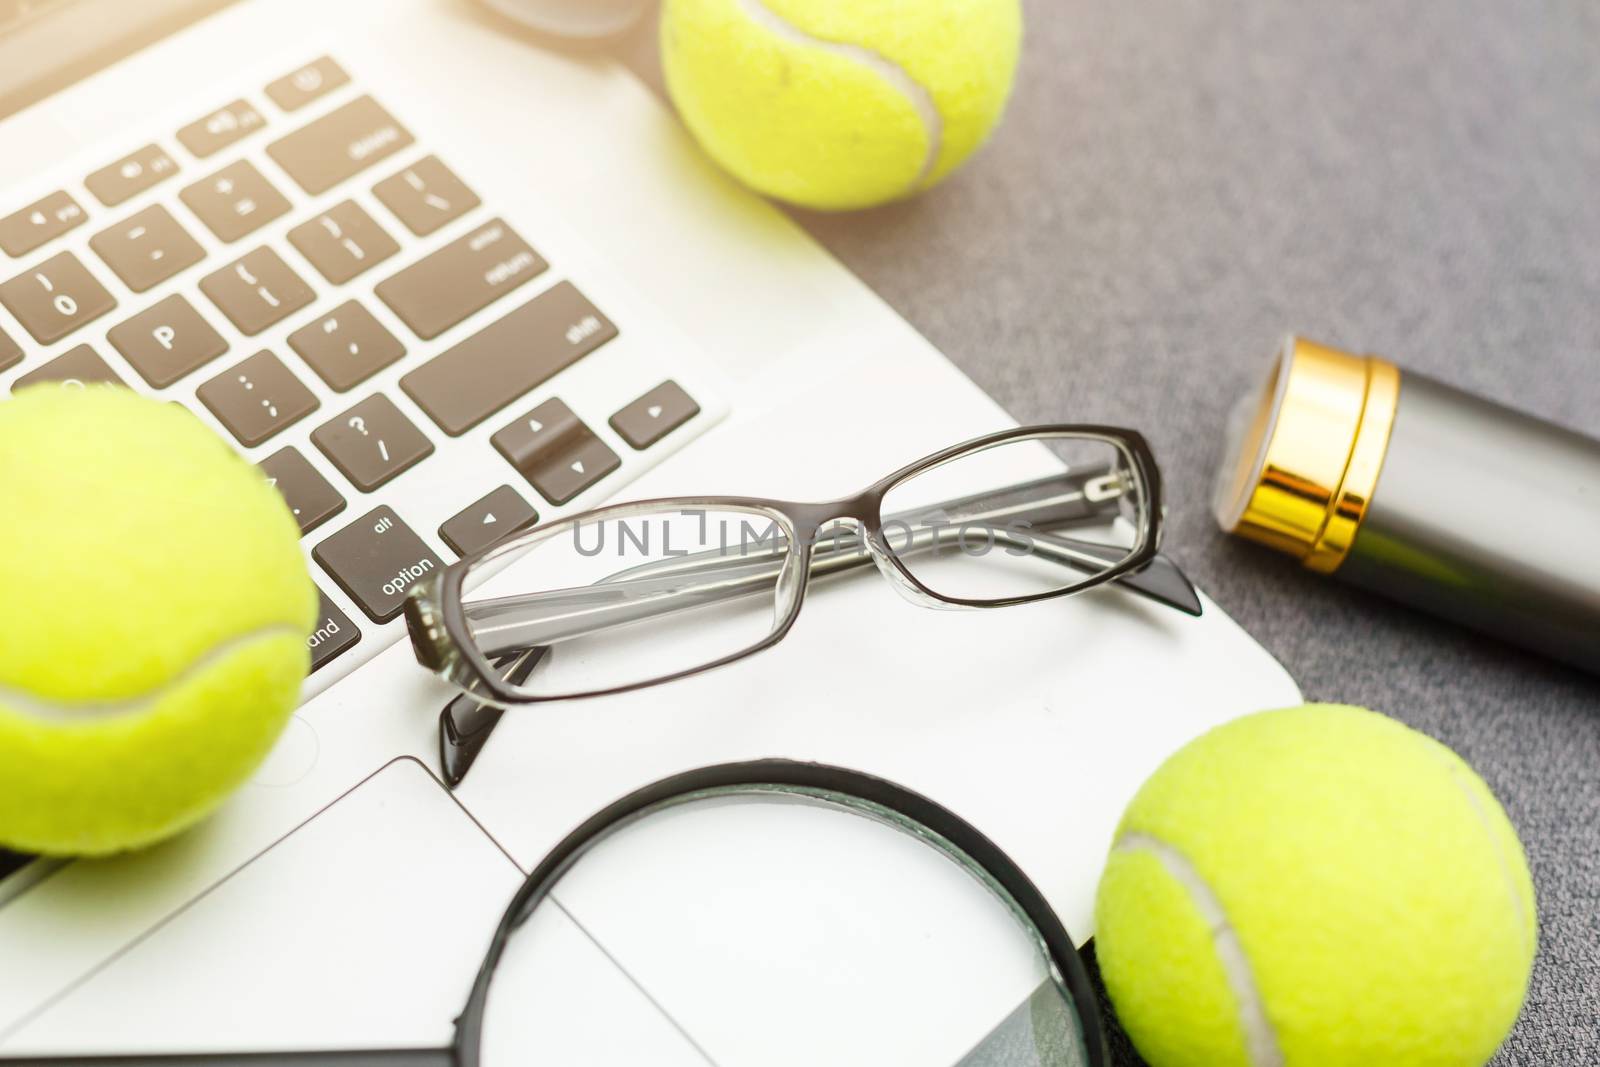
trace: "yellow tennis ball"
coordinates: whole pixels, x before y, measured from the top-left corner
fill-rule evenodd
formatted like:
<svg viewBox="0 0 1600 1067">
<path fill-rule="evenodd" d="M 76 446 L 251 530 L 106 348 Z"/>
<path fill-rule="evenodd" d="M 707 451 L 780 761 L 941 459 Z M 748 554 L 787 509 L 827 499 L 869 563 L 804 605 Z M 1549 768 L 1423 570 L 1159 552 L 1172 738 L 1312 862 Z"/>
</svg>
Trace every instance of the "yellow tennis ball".
<svg viewBox="0 0 1600 1067">
<path fill-rule="evenodd" d="M 318 607 L 289 509 L 259 472 L 189 412 L 118 388 L 69 389 L 41 385 L 0 405 L 0 846 L 49 854 L 101 854 L 151 843 L 201 820 L 260 763 L 286 724 L 308 667 L 307 641 Z"/>
<path fill-rule="evenodd" d="M 1309 704 L 1247 717 L 1211 731 L 1170 758 L 1139 791 L 1124 815 L 1099 889 L 1097 946 L 1102 973 L 1119 1017 L 1143 1056 L 1155 1067 L 1482 1067 L 1514 1024 L 1526 991 L 1537 942 L 1534 890 L 1520 844 L 1506 816 L 1482 780 L 1449 748 L 1367 709 Z"/>
<path fill-rule="evenodd" d="M 983 142 L 1000 117 L 1011 88 L 1020 50 L 1022 18 L 1018 0 L 666 0 L 661 20 L 661 47 L 667 86 L 687 126 L 714 159 L 742 181 L 760 192 L 805 206 L 828 210 L 866 207 L 912 194 L 943 180 Z"/>
</svg>

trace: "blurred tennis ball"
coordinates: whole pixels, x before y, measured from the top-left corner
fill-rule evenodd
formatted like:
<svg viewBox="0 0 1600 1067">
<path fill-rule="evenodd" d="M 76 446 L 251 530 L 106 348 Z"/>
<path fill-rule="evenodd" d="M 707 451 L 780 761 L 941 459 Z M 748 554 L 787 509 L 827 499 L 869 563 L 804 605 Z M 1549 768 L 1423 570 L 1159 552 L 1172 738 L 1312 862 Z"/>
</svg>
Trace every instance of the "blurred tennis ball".
<svg viewBox="0 0 1600 1067">
<path fill-rule="evenodd" d="M 735 176 L 762 193 L 812 208 L 835 210 L 869 206 L 916 193 L 944 179 L 984 141 L 1000 117 L 1012 86 L 1020 49 L 1022 22 L 1019 0 L 666 0 L 661 21 L 661 47 L 668 89 L 687 125 L 710 155 Z"/>
<path fill-rule="evenodd" d="M 253 466 L 183 409 L 115 388 L 68 389 L 41 385 L 0 404 L 0 598 L 0 846 L 48 854 L 101 854 L 152 843 L 200 820 L 251 774 L 286 725 L 308 667 L 307 641 L 319 604 L 299 547 L 298 527 L 282 499 Z"/>
<path fill-rule="evenodd" d="M 1534 891 L 1521 846 L 1506 816 L 1482 780 L 1454 752 L 1421 734 L 1368 710 L 1333 705 L 1310 705 L 1249 716 L 1218 728 L 1173 755 L 1144 785 L 1124 814 L 1098 894 L 1097 950 L 1106 986 L 1123 1025 L 1152 1067 L 1482 1067 L 1512 1028 L 1526 992 L 1537 941 Z"/>
</svg>

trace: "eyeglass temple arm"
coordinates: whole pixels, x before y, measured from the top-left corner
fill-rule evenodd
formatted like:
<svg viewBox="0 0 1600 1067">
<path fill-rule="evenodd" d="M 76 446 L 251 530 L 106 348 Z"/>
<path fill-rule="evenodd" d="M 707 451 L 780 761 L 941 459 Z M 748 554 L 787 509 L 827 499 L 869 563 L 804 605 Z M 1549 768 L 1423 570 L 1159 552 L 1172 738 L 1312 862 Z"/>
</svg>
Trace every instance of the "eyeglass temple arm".
<svg viewBox="0 0 1600 1067">
<path fill-rule="evenodd" d="M 717 602 L 754 595 L 770 589 L 787 556 L 787 546 L 777 541 L 732 560 L 719 550 L 653 562 L 616 573 L 593 585 L 478 601 L 465 609 L 480 649 L 491 658 Z M 986 522 L 986 532 L 1005 545 L 1091 574 L 1115 565 L 1125 554 L 1124 550 L 1036 530 L 1025 524 L 1060 525 L 1102 519 L 1120 493 L 1096 499 L 1084 489 L 1105 476 L 1054 476 L 991 493 L 951 501 L 886 518 L 906 525 L 911 536 L 896 551 L 919 551 L 960 541 L 962 524 Z M 1158 563 L 1120 579 L 1132 590 L 1189 614 L 1200 614 L 1198 596 L 1177 567 L 1159 556 Z M 842 531 L 817 543 L 812 556 L 811 577 L 819 578 L 865 566 L 872 560 L 856 537 Z M 932 515 L 953 516 L 936 528 L 909 529 L 914 522 L 927 523 Z M 688 589 L 682 584 L 688 575 L 711 579 Z M 996 527 L 1002 521 L 1021 528 Z"/>
<path fill-rule="evenodd" d="M 480 650 L 491 659 L 690 609 L 770 592 L 783 565 L 782 558 L 733 562 L 725 561 L 692 572 L 700 576 L 693 587 L 684 587 L 685 571 L 632 577 L 611 576 L 595 586 L 548 591 L 481 602 L 468 609 L 468 618 Z M 1092 543 L 1034 531 L 1026 539 L 996 532 L 996 542 L 1091 573 L 1113 566 L 1127 553 Z M 1175 564 L 1160 556 L 1136 575 L 1123 576 L 1120 584 L 1157 602 L 1194 616 L 1202 611 L 1195 590 Z M 816 580 L 868 566 L 872 558 L 860 548 L 822 547 L 812 556 L 811 577 Z M 958 531 L 919 535 L 913 551 L 959 542 Z"/>
<path fill-rule="evenodd" d="M 1122 549 L 1048 533 L 1052 528 L 1084 522 L 1099 522 L 1120 507 L 1120 488 L 1107 465 L 1074 474 L 1056 475 L 890 515 L 883 520 L 887 537 L 891 525 L 911 526 L 940 516 L 941 525 L 1012 522 L 1025 527 L 1031 550 L 1042 542 L 1060 550 L 1053 557 L 1068 566 L 1086 562 L 1113 565 L 1126 556 Z M 1169 558 L 1159 554 L 1143 568 L 1117 577 L 1124 588 L 1194 617 L 1203 613 L 1195 587 Z M 706 568 L 724 569 L 749 559 L 782 554 L 781 545 L 760 554 L 731 560 L 720 551 L 709 551 L 669 560 L 654 561 L 608 576 L 607 583 L 648 575 L 696 573 Z M 818 543 L 813 552 L 812 576 L 830 573 L 829 547 L 861 556 L 859 538 L 842 529 Z M 900 551 L 909 551 L 933 545 L 912 545 Z M 865 557 L 851 560 L 852 565 L 866 564 Z M 946 543 L 955 535 L 947 531 L 942 543 Z M 1051 559 L 1049 550 L 1034 553 Z M 1014 538 L 1009 547 L 1020 547 Z"/>
</svg>

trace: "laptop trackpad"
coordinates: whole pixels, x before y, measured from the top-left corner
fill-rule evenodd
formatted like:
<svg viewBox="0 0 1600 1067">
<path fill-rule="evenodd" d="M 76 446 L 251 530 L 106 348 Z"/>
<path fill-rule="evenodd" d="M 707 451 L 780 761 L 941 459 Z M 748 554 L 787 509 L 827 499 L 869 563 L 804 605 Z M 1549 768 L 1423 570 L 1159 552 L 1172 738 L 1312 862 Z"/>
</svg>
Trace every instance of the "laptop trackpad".
<svg viewBox="0 0 1600 1067">
<path fill-rule="evenodd" d="M 391 762 L 339 800 L 85 977 L 0 1041 L 5 1052 L 135 1053 L 139 1052 L 428 1047 L 445 1047 L 495 925 L 524 876 L 420 763 L 408 758 Z M 557 969 L 599 996 L 607 1014 L 587 1027 L 576 1017 L 542 1034 L 541 1049 L 587 1056 L 647 1062 L 699 1062 L 682 1038 L 572 923 L 553 910 L 541 921 L 566 926 L 541 939 L 545 950 L 563 956 Z"/>
</svg>

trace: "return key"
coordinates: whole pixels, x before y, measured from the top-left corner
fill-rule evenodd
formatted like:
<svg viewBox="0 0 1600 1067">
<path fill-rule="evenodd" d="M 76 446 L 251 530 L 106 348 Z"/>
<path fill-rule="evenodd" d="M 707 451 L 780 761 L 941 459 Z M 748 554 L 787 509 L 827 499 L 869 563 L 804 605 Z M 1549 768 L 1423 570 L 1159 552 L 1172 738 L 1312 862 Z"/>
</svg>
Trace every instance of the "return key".
<svg viewBox="0 0 1600 1067">
<path fill-rule="evenodd" d="M 501 219 L 495 219 L 441 248 L 377 286 L 377 294 L 420 338 L 431 339 L 546 270 L 549 264 Z"/>
</svg>

